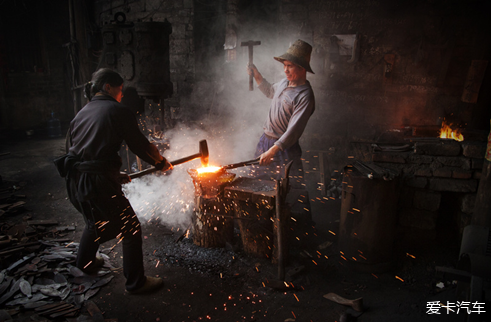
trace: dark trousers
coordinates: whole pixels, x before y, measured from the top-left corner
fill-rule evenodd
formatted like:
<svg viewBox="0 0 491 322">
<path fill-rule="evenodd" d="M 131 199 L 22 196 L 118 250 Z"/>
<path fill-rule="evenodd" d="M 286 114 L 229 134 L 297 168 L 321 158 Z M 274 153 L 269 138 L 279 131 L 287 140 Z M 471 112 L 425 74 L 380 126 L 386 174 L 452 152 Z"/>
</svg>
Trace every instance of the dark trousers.
<svg viewBox="0 0 491 322">
<path fill-rule="evenodd" d="M 123 272 L 126 279 L 126 289 L 130 291 L 135 290 L 143 286 L 146 280 L 144 273 L 142 245 L 142 236 L 140 223 L 134 211 L 129 202 L 122 192 L 120 185 L 116 185 L 112 182 L 107 182 L 104 185 L 104 178 L 100 178 L 97 182 L 102 183 L 105 193 L 101 193 L 96 196 L 92 196 L 88 200 L 80 201 L 76 189 L 78 179 L 73 177 L 68 179 L 67 186 L 70 200 L 77 210 L 83 214 L 86 225 L 81 238 L 76 262 L 76 266 L 81 269 L 87 266 L 90 262 L 94 260 L 100 244 L 115 238 L 122 240 L 123 252 Z"/>
</svg>

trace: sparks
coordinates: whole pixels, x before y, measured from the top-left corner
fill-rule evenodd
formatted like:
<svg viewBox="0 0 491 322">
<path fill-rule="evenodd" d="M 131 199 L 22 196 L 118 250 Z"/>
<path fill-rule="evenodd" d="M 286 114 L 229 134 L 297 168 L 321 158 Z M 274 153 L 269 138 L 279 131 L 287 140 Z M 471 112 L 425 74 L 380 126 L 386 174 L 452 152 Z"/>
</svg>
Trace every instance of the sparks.
<svg viewBox="0 0 491 322">
<path fill-rule="evenodd" d="M 295 295 L 297 294 L 293 294 L 297 301 L 299 302 L 299 300 L 297 296 Z M 293 313 L 293 312 L 292 311 L 292 313 Z"/>
<path fill-rule="evenodd" d="M 403 282 L 405 281 L 401 278 L 397 276 L 394 277 Z"/>
<path fill-rule="evenodd" d="M 86 269 L 92 262 L 91 260 L 85 267 L 84 265 L 84 269 Z"/>
</svg>

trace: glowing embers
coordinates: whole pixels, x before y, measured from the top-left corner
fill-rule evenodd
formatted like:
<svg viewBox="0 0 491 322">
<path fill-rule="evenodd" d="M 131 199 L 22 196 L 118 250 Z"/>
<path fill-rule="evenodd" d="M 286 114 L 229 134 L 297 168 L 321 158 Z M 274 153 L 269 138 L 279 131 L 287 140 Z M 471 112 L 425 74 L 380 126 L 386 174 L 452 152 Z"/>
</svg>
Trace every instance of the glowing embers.
<svg viewBox="0 0 491 322">
<path fill-rule="evenodd" d="M 215 173 L 222 172 L 224 171 L 222 167 L 212 166 L 208 166 L 210 167 L 204 167 L 196 169 L 196 171 L 198 174 L 199 175 L 205 175 L 209 173 Z"/>
<path fill-rule="evenodd" d="M 455 139 L 453 140 L 459 141 L 463 141 L 464 139 L 460 129 L 452 129 L 452 124 L 448 124 L 444 121 L 443 120 L 442 126 L 440 130 L 440 138 Z"/>
<path fill-rule="evenodd" d="M 205 198 L 216 198 L 219 194 L 223 192 L 223 186 L 228 183 L 233 181 L 236 175 L 236 174 L 227 172 L 226 170 L 220 167 L 212 166 L 208 167 L 194 169 L 189 169 L 188 172 L 192 178 L 195 188 L 195 195 L 199 195 Z"/>
</svg>

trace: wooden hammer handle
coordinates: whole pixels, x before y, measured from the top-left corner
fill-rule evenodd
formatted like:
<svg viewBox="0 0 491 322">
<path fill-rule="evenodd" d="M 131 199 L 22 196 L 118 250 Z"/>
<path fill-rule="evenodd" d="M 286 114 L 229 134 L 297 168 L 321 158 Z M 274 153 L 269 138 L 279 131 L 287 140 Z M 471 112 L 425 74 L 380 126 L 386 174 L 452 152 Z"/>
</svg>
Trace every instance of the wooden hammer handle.
<svg viewBox="0 0 491 322">
<path fill-rule="evenodd" d="M 129 174 L 130 179 L 138 178 L 145 175 L 159 171 L 156 167 L 152 167 L 141 171 Z M 201 152 L 196 154 L 190 155 L 190 156 L 175 160 L 171 162 L 170 162 L 173 166 L 187 162 L 198 158 L 202 156 Z"/>
<path fill-rule="evenodd" d="M 248 48 L 249 54 L 249 63 L 251 67 L 253 64 L 253 46 L 249 46 Z M 254 90 L 253 81 L 253 74 L 249 76 L 249 91 L 253 91 Z"/>
</svg>

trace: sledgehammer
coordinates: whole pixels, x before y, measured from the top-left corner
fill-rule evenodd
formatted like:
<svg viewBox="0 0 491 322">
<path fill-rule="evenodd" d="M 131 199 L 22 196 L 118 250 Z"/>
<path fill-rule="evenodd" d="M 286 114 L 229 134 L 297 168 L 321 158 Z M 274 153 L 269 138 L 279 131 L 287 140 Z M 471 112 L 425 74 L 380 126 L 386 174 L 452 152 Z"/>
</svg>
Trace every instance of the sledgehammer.
<svg viewBox="0 0 491 322">
<path fill-rule="evenodd" d="M 173 166 L 193 160 L 201 157 L 201 163 L 203 167 L 208 167 L 209 155 L 208 148 L 206 139 L 199 142 L 199 152 L 195 154 L 179 159 L 170 162 Z M 159 170 L 154 167 L 150 168 L 142 171 L 129 174 L 130 179 L 138 178 L 147 174 L 153 173 Z"/>
</svg>

